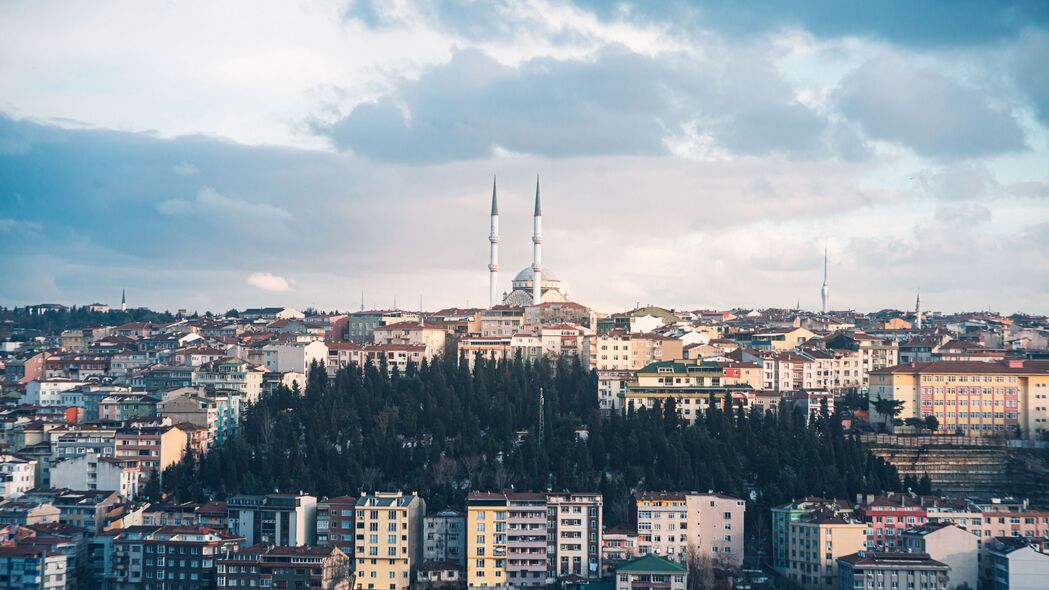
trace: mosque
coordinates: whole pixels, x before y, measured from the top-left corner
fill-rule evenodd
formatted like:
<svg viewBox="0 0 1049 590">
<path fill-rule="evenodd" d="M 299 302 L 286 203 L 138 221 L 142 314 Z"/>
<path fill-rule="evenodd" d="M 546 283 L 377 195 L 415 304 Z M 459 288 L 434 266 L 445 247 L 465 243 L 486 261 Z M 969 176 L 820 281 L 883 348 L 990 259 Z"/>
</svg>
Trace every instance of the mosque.
<svg viewBox="0 0 1049 590">
<path fill-rule="evenodd" d="M 532 264 L 518 272 L 512 282 L 512 291 L 502 294 L 501 303 L 508 306 L 521 307 L 543 303 L 562 302 L 568 301 L 566 294 L 562 292 L 560 282 L 549 270 L 542 267 L 542 219 L 539 180 L 537 176 L 533 221 L 533 259 Z M 498 274 L 499 216 L 495 181 L 493 178 L 493 187 L 491 207 L 491 222 L 489 238 L 490 246 L 490 260 L 489 267 L 490 288 L 489 307 L 495 306 L 500 300 L 498 293 Z"/>
</svg>

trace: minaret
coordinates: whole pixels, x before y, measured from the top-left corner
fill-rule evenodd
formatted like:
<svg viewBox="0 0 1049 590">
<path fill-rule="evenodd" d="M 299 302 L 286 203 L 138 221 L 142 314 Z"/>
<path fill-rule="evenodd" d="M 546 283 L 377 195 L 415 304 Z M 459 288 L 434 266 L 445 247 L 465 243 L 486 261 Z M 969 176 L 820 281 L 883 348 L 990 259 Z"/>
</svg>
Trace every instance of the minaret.
<svg viewBox="0 0 1049 590">
<path fill-rule="evenodd" d="M 121 309 L 121 311 L 125 311 L 127 310 L 126 297 L 126 290 L 122 290 Z"/>
<path fill-rule="evenodd" d="M 490 241 L 490 262 L 488 266 L 490 273 L 489 308 L 493 307 L 497 304 L 498 298 L 497 292 L 498 284 L 498 273 L 499 267 L 498 263 L 499 231 L 499 218 L 496 189 L 496 179 L 493 175 L 493 189 L 491 203 L 489 243 Z"/>
<path fill-rule="evenodd" d="M 821 313 L 826 314 L 828 310 L 829 296 L 829 287 L 827 277 L 827 250 L 825 247 L 824 268 L 824 278 L 821 290 Z"/>
<path fill-rule="evenodd" d="M 542 260 L 541 256 L 542 234 L 542 219 L 540 195 L 539 182 L 539 177 L 537 174 L 537 180 L 534 210 L 534 220 L 532 242 L 533 240 L 533 262 L 532 266 L 533 274 L 533 305 L 540 305 L 542 293 L 541 289 L 542 285 Z"/>
<path fill-rule="evenodd" d="M 915 313 L 916 319 L 916 327 L 919 332 L 922 328 L 922 320 L 923 320 L 921 308 L 920 293 L 920 288 L 919 288 L 916 299 Z"/>
</svg>

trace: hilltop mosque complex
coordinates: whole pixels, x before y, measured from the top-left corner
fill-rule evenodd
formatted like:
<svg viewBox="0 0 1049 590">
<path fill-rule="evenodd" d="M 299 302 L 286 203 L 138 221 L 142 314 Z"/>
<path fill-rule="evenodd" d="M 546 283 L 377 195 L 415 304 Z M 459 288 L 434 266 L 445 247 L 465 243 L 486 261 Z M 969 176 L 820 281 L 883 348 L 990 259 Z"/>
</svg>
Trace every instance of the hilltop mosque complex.
<svg viewBox="0 0 1049 590">
<path fill-rule="evenodd" d="M 499 304 L 516 307 L 568 301 L 567 295 L 562 290 L 560 280 L 548 269 L 542 267 L 542 217 L 539 181 L 537 176 L 533 221 L 533 259 L 532 264 L 518 272 L 511 284 L 512 288 L 509 293 L 503 292 L 502 297 L 498 297 L 498 248 L 500 240 L 499 231 L 499 217 L 496 184 L 494 179 L 491 206 L 491 221 L 489 238 L 490 246 L 490 262 L 488 267 L 490 275 L 490 289 L 489 308 Z"/>
</svg>

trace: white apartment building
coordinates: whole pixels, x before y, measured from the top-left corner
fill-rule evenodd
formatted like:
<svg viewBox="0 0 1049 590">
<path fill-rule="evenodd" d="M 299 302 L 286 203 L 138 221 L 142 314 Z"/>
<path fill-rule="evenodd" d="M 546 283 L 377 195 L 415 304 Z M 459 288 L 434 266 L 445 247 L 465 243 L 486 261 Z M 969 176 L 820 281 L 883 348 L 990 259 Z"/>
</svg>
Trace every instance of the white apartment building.
<svg viewBox="0 0 1049 590">
<path fill-rule="evenodd" d="M 35 481 L 36 461 L 23 459 L 10 455 L 0 455 L 0 499 L 7 500 L 13 500 L 19 498 L 27 491 L 35 487 Z"/>
</svg>

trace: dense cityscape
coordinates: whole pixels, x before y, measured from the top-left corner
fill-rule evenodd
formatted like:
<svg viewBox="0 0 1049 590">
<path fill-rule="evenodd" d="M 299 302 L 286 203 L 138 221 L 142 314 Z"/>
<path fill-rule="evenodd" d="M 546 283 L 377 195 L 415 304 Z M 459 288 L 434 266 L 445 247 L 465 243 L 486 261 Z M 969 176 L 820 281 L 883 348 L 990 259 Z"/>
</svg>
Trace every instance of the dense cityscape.
<svg viewBox="0 0 1049 590">
<path fill-rule="evenodd" d="M 1049 590 L 1049 0 L 177 0 L 0 0 L 0 590 Z"/>
<path fill-rule="evenodd" d="M 0 309 L 3 372 L 0 575 L 8 588 L 186 589 L 251 587 L 392 590 L 412 588 L 799 588 L 833 590 L 906 580 L 905 588 L 1003 588 L 1012 579 L 1039 579 L 1049 558 L 1049 400 L 1049 318 L 984 312 L 949 314 L 923 310 L 919 294 L 913 310 L 839 311 L 831 307 L 830 265 L 824 260 L 819 309 L 674 310 L 651 305 L 609 314 L 568 299 L 555 275 L 542 265 L 542 200 L 537 184 L 533 207 L 532 260 L 500 294 L 498 195 L 492 187 L 489 240 L 490 306 L 433 310 L 379 309 L 329 313 L 280 307 L 233 309 L 223 313 L 160 312 L 118 304 L 43 304 Z"/>
</svg>

